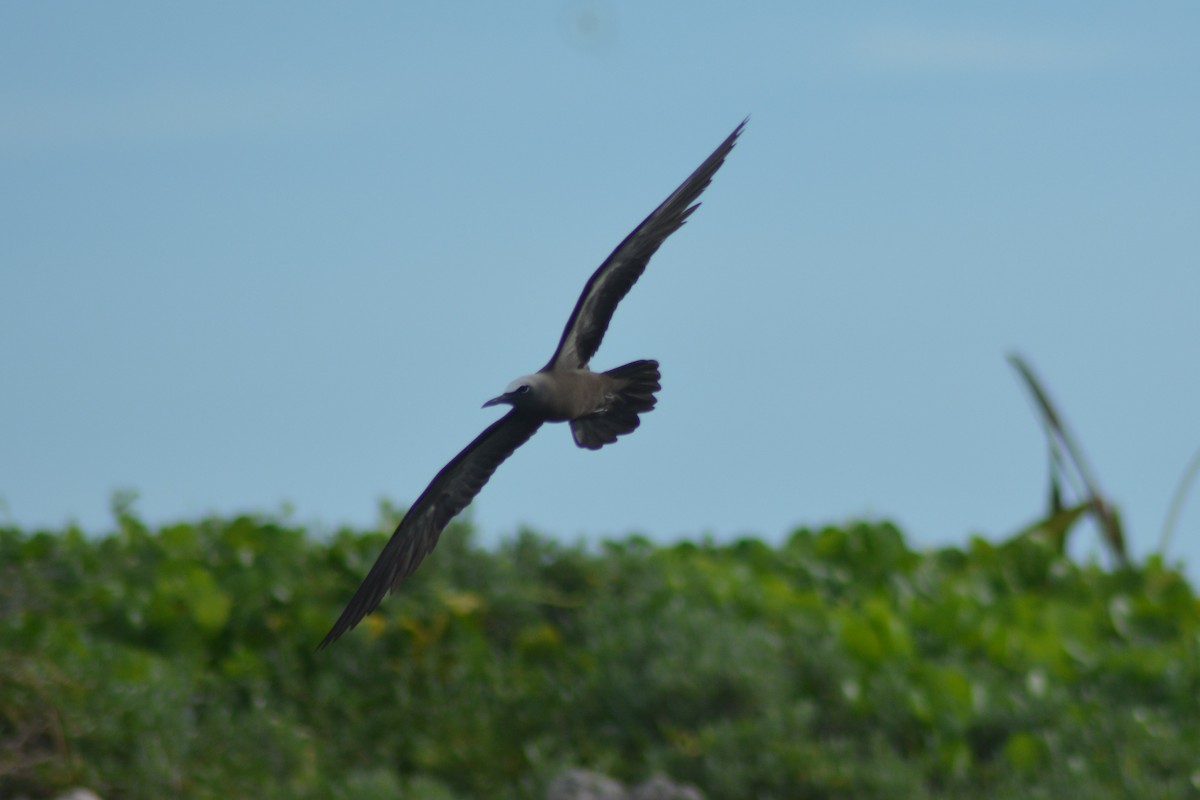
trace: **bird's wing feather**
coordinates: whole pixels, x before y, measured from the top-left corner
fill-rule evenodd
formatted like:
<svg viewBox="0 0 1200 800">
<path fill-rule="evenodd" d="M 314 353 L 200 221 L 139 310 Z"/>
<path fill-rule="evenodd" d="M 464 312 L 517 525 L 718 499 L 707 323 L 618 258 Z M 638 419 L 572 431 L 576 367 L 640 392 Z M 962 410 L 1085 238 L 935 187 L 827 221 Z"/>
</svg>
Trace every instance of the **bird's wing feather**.
<svg viewBox="0 0 1200 800">
<path fill-rule="evenodd" d="M 699 204 L 694 202 L 709 184 L 712 178 L 732 149 L 747 121 L 743 121 L 715 151 L 655 210 L 624 239 L 589 279 L 566 325 L 557 349 L 545 369 L 578 369 L 586 366 L 599 347 L 615 309 L 643 272 L 649 260 L 669 235 L 680 228 Z"/>
<path fill-rule="evenodd" d="M 478 493 L 500 464 L 535 433 L 543 421 L 514 409 L 485 430 L 441 470 L 404 516 L 367 576 L 318 648 L 323 649 L 355 626 L 378 606 L 384 596 L 414 571 L 423 559 L 435 546 L 443 529 Z"/>
</svg>

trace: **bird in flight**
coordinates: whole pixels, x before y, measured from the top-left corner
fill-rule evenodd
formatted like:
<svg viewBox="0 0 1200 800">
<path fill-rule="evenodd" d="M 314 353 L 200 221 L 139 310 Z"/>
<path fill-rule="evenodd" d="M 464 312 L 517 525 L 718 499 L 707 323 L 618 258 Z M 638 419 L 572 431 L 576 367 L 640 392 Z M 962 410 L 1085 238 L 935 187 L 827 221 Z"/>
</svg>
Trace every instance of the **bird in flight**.
<svg viewBox="0 0 1200 800">
<path fill-rule="evenodd" d="M 656 360 L 640 360 L 603 372 L 591 372 L 588 364 L 600 345 L 616 307 L 645 270 L 649 260 L 671 233 L 679 229 L 700 204 L 695 202 L 728 156 L 744 127 L 743 120 L 715 151 L 657 208 L 622 241 L 589 279 L 569 318 L 553 356 L 538 372 L 515 379 L 500 395 L 484 403 L 484 407 L 503 404 L 512 409 L 483 432 L 444 467 L 406 513 L 370 571 L 318 648 L 323 649 L 355 626 L 416 569 L 425 556 L 433 550 L 445 525 L 471 502 L 501 463 L 547 422 L 568 422 L 577 445 L 594 451 L 639 427 L 639 415 L 654 409 L 660 376 Z"/>
</svg>

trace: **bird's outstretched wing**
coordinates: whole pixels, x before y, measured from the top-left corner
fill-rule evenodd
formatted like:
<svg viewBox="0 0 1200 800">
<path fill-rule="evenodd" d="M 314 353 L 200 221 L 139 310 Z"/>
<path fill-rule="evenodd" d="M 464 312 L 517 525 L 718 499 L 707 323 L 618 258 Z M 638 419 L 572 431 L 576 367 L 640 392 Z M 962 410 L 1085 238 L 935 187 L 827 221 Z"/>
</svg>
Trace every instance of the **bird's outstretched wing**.
<svg viewBox="0 0 1200 800">
<path fill-rule="evenodd" d="M 599 347 L 616 307 L 644 271 L 649 260 L 669 235 L 680 228 L 699 204 L 694 202 L 705 189 L 732 149 L 747 121 L 743 121 L 715 151 L 656 209 L 631 233 L 624 239 L 589 279 L 567 323 L 556 351 L 544 369 L 577 369 L 586 366 Z"/>
<path fill-rule="evenodd" d="M 352 628 L 377 607 L 387 593 L 393 590 L 416 569 L 422 560 L 435 546 L 443 529 L 478 493 L 500 464 L 533 435 L 542 424 L 541 420 L 514 409 L 484 431 L 441 470 L 404 516 L 375 563 L 339 618 L 317 648 L 323 649 Z"/>
</svg>

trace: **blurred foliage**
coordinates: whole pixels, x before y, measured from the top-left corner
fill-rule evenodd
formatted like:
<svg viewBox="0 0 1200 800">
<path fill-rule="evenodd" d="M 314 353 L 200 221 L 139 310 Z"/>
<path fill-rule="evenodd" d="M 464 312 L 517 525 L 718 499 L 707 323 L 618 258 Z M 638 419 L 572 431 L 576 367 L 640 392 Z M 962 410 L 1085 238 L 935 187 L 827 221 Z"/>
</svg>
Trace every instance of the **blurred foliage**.
<svg viewBox="0 0 1200 800">
<path fill-rule="evenodd" d="M 888 523 L 796 531 L 777 548 L 752 539 L 657 546 L 639 537 L 588 548 L 558 544 L 525 531 L 493 552 L 473 546 L 468 525 L 454 522 L 431 560 L 374 615 L 324 653 L 313 650 L 383 546 L 385 536 L 343 530 L 320 542 L 295 526 L 267 518 L 207 519 L 149 530 L 123 503 L 114 534 L 94 539 L 74 530 L 28 532 L 0 527 L 0 797 L 42 797 L 80 783 L 109 798 L 530 798 L 565 766 L 588 766 L 631 781 L 659 771 L 701 787 L 711 798 L 1200 798 L 1200 604 L 1184 577 L 1157 560 L 1112 571 L 1071 562 L 1045 537 L 1021 536 L 1000 545 L 976 538 L 963 548 L 918 552 Z"/>
<path fill-rule="evenodd" d="M 1117 563 L 1125 567 L 1129 561 L 1122 520 L 1116 505 L 1101 492 L 1093 471 L 1074 435 L 1067 426 L 1064 418 L 1052 401 L 1042 382 L 1025 359 L 1015 353 L 1007 357 L 1033 398 L 1046 434 L 1050 468 L 1049 510 L 1046 516 L 1021 533 L 1048 538 L 1060 552 L 1065 550 L 1069 532 L 1076 523 L 1086 518 L 1094 520 L 1100 531 L 1103 541 Z M 1069 507 L 1063 498 L 1067 490 L 1076 498 Z"/>
</svg>

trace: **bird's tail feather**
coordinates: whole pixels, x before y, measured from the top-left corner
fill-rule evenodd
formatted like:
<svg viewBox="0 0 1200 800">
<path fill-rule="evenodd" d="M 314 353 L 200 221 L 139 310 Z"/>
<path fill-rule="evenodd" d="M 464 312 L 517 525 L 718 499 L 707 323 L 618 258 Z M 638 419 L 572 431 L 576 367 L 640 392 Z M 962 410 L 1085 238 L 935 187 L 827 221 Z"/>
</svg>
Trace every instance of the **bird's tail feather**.
<svg viewBox="0 0 1200 800">
<path fill-rule="evenodd" d="M 605 375 L 615 379 L 615 392 L 611 400 L 602 410 L 570 422 L 573 435 L 578 446 L 594 450 L 616 441 L 617 437 L 634 431 L 640 424 L 639 415 L 653 409 L 656 403 L 655 393 L 660 389 L 660 375 L 657 360 L 640 360 L 606 371 Z"/>
</svg>

